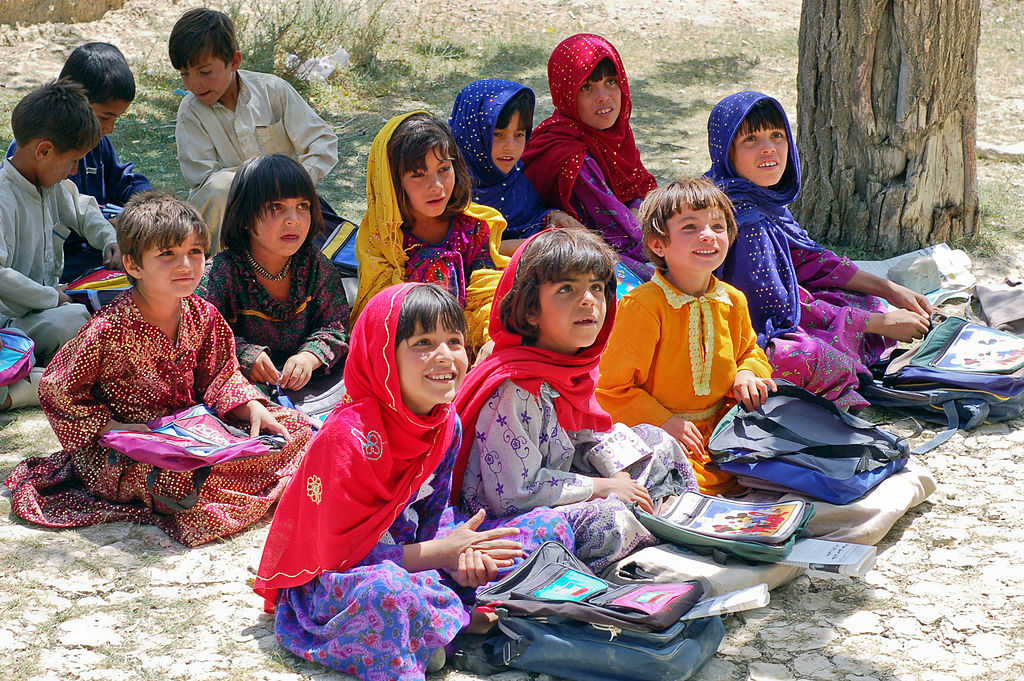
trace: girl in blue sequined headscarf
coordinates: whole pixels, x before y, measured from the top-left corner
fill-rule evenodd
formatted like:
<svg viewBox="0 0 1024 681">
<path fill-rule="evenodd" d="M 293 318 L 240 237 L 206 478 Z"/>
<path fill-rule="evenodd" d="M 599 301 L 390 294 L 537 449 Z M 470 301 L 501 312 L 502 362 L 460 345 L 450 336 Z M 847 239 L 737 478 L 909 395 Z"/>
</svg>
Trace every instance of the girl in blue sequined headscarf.
<svg viewBox="0 0 1024 681">
<path fill-rule="evenodd" d="M 544 207 L 539 194 L 523 173 L 523 165 L 520 158 L 531 133 L 535 100 L 534 92 L 524 85 L 508 80 L 488 79 L 477 81 L 465 87 L 456 98 L 449 124 L 473 179 L 473 201 L 493 208 L 502 213 L 508 223 L 503 236 L 502 253 L 511 254 L 524 239 L 549 226 L 568 227 L 583 226 L 565 212 Z"/>
<path fill-rule="evenodd" d="M 774 369 L 774 376 L 785 378 L 843 406 L 858 408 L 868 404 L 857 392 L 859 377 L 893 345 L 893 340 L 910 340 L 925 333 L 932 308 L 925 297 L 897 284 L 869 274 L 815 242 L 795 220 L 787 207 L 799 194 L 801 171 L 796 144 L 786 114 L 777 100 L 760 93 L 746 91 L 729 96 L 714 106 L 708 124 L 711 169 L 706 173 L 734 202 L 739 236 L 717 276 L 739 288 L 747 296 L 752 321 Z M 880 297 L 896 308 L 888 312 Z"/>
</svg>

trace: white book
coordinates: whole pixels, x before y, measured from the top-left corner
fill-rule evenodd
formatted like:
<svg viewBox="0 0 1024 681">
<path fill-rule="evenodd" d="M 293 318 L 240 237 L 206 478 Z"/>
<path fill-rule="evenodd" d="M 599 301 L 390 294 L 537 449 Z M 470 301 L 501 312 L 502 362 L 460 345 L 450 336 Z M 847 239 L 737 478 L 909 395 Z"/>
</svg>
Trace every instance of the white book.
<svg viewBox="0 0 1024 681">
<path fill-rule="evenodd" d="M 861 577 L 874 567 L 877 551 L 874 546 L 837 542 L 808 538 L 796 540 L 792 550 L 784 560 L 779 561 L 781 564 L 836 573 L 852 577 Z"/>
<path fill-rule="evenodd" d="M 768 585 L 763 583 L 699 601 L 680 620 L 688 620 L 711 616 L 720 615 L 763 607 L 769 603 L 770 599 Z"/>
</svg>

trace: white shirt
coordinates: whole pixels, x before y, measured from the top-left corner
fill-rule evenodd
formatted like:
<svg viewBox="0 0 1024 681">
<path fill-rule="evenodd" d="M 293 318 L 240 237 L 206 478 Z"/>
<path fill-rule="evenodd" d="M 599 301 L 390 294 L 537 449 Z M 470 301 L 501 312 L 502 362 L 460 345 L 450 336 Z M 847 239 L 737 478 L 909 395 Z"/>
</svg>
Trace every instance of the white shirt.
<svg viewBox="0 0 1024 681">
<path fill-rule="evenodd" d="M 248 159 L 267 154 L 282 153 L 298 160 L 317 184 L 336 165 L 338 157 L 337 138 L 332 129 L 287 82 L 275 75 L 239 70 L 239 93 L 235 110 L 231 111 L 218 102 L 210 106 L 204 105 L 191 93 L 187 94 L 179 106 L 175 133 L 179 163 L 184 177 L 193 189 L 202 185 L 211 174 L 223 170 L 234 170 Z"/>
<path fill-rule="evenodd" d="M 116 243 L 116 233 L 113 227 L 101 214 L 93 196 L 80 195 L 74 183 L 66 179 L 50 187 L 40 189 L 21 174 L 8 159 L 0 167 L 0 290 L 0 314 L 19 318 L 32 311 L 58 307 L 59 295 L 54 287 L 58 282 L 64 266 L 63 243 L 72 230 L 81 235 L 96 249 L 103 250 L 109 243 Z"/>
</svg>

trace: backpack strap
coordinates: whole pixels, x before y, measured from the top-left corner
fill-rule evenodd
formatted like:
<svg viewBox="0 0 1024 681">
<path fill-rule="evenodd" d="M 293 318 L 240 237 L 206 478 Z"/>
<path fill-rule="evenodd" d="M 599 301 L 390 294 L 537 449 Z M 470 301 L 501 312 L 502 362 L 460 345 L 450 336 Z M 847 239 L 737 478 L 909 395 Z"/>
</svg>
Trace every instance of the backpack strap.
<svg viewBox="0 0 1024 681">
<path fill-rule="evenodd" d="M 983 400 L 959 399 L 951 399 L 941 404 L 947 419 L 947 429 L 912 450 L 913 455 L 926 453 L 946 442 L 961 428 L 968 430 L 975 428 L 986 420 L 989 414 L 989 404 Z M 961 425 L 960 420 L 959 407 L 963 407 L 972 412 L 970 417 L 966 423 Z"/>
</svg>

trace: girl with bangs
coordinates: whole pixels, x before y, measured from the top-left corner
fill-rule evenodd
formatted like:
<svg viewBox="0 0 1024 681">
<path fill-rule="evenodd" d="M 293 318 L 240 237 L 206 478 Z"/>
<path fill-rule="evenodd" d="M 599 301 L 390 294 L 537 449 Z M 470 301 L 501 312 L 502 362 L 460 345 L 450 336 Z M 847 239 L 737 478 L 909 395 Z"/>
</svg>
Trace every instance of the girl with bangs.
<svg viewBox="0 0 1024 681">
<path fill-rule="evenodd" d="M 315 245 L 313 239 L 325 229 L 318 196 L 307 172 L 295 159 L 277 154 L 249 159 L 239 167 L 231 187 L 221 233 L 221 251 L 210 260 L 197 292 L 219 310 L 234 331 L 237 357 L 244 375 L 252 381 L 290 390 L 304 388 L 312 377 L 328 374 L 341 367 L 347 352 L 349 310 L 340 274 Z"/>
<path fill-rule="evenodd" d="M 514 81 L 487 79 L 477 81 L 465 87 L 456 97 L 449 123 L 473 181 L 473 201 L 499 210 L 508 223 L 503 235 L 502 253 L 511 255 L 525 239 L 546 227 L 583 227 L 580 223 L 563 211 L 543 206 L 539 194 L 523 173 L 521 158 L 532 131 L 536 96 L 531 88 Z"/>
<path fill-rule="evenodd" d="M 708 120 L 710 168 L 705 174 L 733 201 L 739 235 L 716 275 L 746 294 L 752 322 L 777 378 L 784 378 L 841 406 L 858 410 L 869 404 L 857 391 L 862 376 L 870 376 L 870 366 L 888 353 L 897 341 L 908 341 L 925 335 L 933 308 L 927 298 L 903 286 L 868 273 L 814 241 L 796 221 L 787 207 L 800 192 L 801 170 L 795 138 L 780 102 L 758 92 L 746 91 L 728 96 L 715 106 Z M 883 299 L 893 306 L 888 310 Z"/>
<path fill-rule="evenodd" d="M 573 545 L 566 518 L 551 509 L 537 509 L 515 518 L 485 520 L 483 511 L 464 519 L 449 504 L 452 467 L 461 442 L 461 424 L 451 403 L 467 369 L 463 312 L 453 297 L 436 285 L 407 283 L 386 288 L 370 301 L 353 327 L 351 353 L 344 370 L 348 399 L 331 413 L 282 497 L 269 532 L 254 586 L 275 618 L 274 631 L 282 645 L 297 656 L 366 680 L 422 681 L 425 672 L 436 671 L 444 664 L 444 648 L 463 628 L 472 633 L 485 632 L 496 620 L 495 615 L 470 610 L 476 588 L 493 580 L 548 539 Z"/>
<path fill-rule="evenodd" d="M 687 457 L 677 441 L 658 427 L 642 424 L 632 428 L 614 422 L 595 398 L 598 364 L 612 329 L 615 313 L 615 254 L 593 231 L 581 229 L 550 229 L 536 235 L 519 248 L 501 278 L 490 320 L 490 332 L 495 344 L 494 352 L 472 370 L 455 403 L 467 431 L 453 475 L 453 496 L 468 513 L 483 509 L 496 516 L 514 515 L 541 505 L 562 511 L 573 527 L 578 556 L 596 571 L 655 541 L 629 508 L 633 502 L 651 513 L 686 490 L 697 491 L 697 482 Z"/>
<path fill-rule="evenodd" d="M 391 285 L 408 281 L 435 283 L 449 291 L 464 309 L 468 325 L 467 343 L 471 351 L 479 350 L 487 341 L 486 323 L 500 271 L 509 260 L 499 252 L 506 221 L 496 209 L 471 202 L 471 181 L 460 151 L 447 125 L 432 114 L 420 111 L 394 116 L 374 138 L 367 167 L 367 209 L 357 233 L 356 255 L 359 266 L 359 289 L 353 312 L 354 321 L 374 294 Z"/>
</svg>

